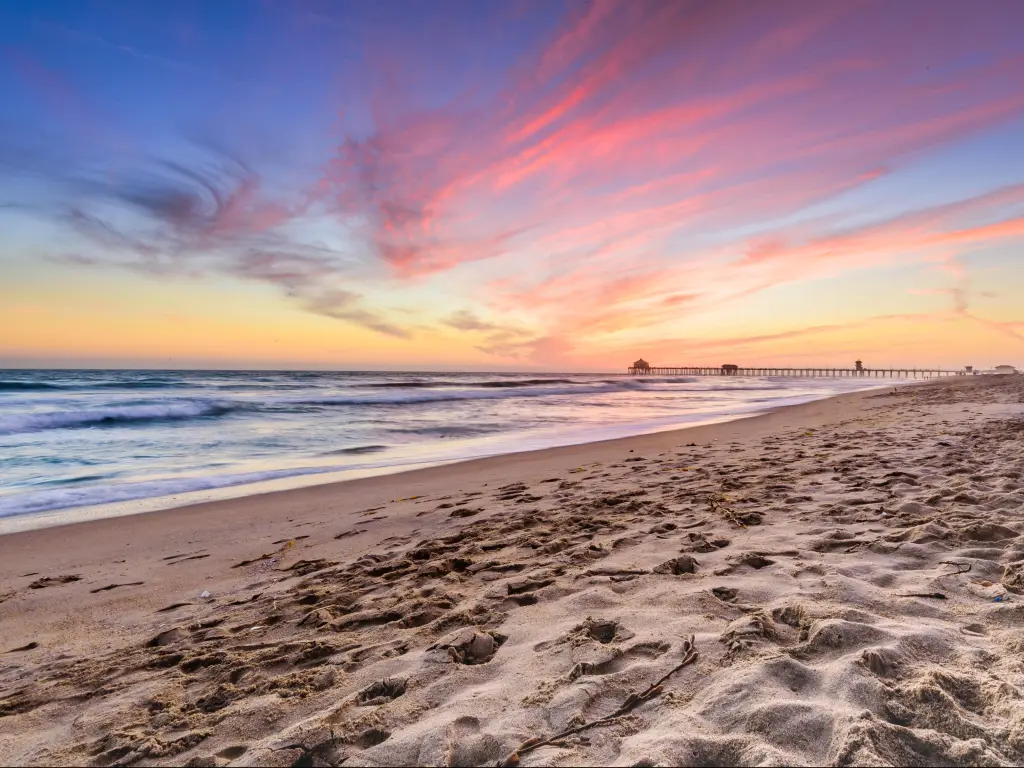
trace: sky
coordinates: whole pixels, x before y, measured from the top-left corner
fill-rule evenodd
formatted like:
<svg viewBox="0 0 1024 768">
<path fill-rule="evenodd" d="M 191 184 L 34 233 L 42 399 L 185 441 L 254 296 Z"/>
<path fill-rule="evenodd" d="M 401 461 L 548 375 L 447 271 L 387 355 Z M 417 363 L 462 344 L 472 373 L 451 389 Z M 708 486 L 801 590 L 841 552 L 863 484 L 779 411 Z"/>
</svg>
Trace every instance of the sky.
<svg viewBox="0 0 1024 768">
<path fill-rule="evenodd" d="M 300 0 L 136 2 L 0 0 L 0 367 L 99 367 L 622 371 L 639 356 L 656 365 L 766 365 L 986 367 L 1024 363 L 1024 5 L 1014 0 L 793 1 L 701 0 L 506 0 L 353 2 Z"/>
</svg>

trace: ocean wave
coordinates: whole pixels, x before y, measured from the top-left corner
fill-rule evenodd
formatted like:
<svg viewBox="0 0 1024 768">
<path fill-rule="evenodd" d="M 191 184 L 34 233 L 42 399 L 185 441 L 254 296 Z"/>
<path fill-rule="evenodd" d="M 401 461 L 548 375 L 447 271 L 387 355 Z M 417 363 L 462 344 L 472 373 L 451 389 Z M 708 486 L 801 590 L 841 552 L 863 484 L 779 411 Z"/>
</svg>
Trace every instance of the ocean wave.
<svg viewBox="0 0 1024 768">
<path fill-rule="evenodd" d="M 793 387 L 780 384 L 756 384 L 748 385 L 712 384 L 704 388 L 700 391 L 735 391 L 739 392 L 756 391 L 790 390 Z"/>
<path fill-rule="evenodd" d="M 701 381 L 707 377 L 700 378 L 683 376 L 673 377 L 664 377 L 642 376 L 638 377 L 625 379 L 624 378 L 608 380 L 603 380 L 603 383 L 615 384 L 624 381 L 630 381 L 640 385 L 645 385 L 659 383 L 668 383 L 672 384 L 693 383 Z"/>
<path fill-rule="evenodd" d="M 59 385 L 42 382 L 1 381 L 0 382 L 0 392 L 7 391 L 34 391 L 57 390 L 66 389 Z"/>
<path fill-rule="evenodd" d="M 188 387 L 194 386 L 183 381 L 158 380 L 138 380 L 132 381 L 74 382 L 58 384 L 54 383 L 37 381 L 0 381 L 0 392 L 8 391 L 12 392 L 29 391 L 52 391 L 71 392 L 83 390 L 100 390 L 115 389 L 119 390 L 154 389 L 168 389 Z"/>
<path fill-rule="evenodd" d="M 82 475 L 65 478 L 61 477 L 42 481 L 37 485 L 48 486 L 68 486 L 83 483 L 97 482 L 111 479 L 116 476 L 116 473 L 101 473 L 103 474 Z"/>
<path fill-rule="evenodd" d="M 272 402 L 279 404 L 338 406 L 378 405 L 383 406 L 455 401 L 527 398 L 568 395 L 607 394 L 618 392 L 635 391 L 644 387 L 632 380 L 600 384 L 579 384 L 568 387 L 550 387 L 524 390 L 516 389 L 510 392 L 500 388 L 496 391 L 458 390 L 409 394 L 349 395 L 342 394 L 308 398 L 280 399 Z"/>
<path fill-rule="evenodd" d="M 115 406 L 87 410 L 43 412 L 0 416 L 0 435 L 5 435 L 56 429 L 75 428 L 195 419 L 222 415 L 245 406 L 193 401 L 155 405 Z"/>
<path fill-rule="evenodd" d="M 512 379 L 508 380 L 484 381 L 453 381 L 449 380 L 431 381 L 395 381 L 371 383 L 362 383 L 350 385 L 356 388 L 409 389 L 462 387 L 497 388 L 510 388 L 540 386 L 555 384 L 585 384 L 585 382 L 577 382 L 570 379 Z"/>
<path fill-rule="evenodd" d="M 509 380 L 473 383 L 472 386 L 478 386 L 488 388 L 509 388 L 538 386 L 554 384 L 570 384 L 579 386 L 587 384 L 584 382 L 577 382 L 570 379 L 530 379 L 528 380 Z"/>
<path fill-rule="evenodd" d="M 376 453 L 382 451 L 387 450 L 388 446 L 384 445 L 366 445 L 327 451 L 321 454 L 325 456 L 332 455 L 359 455 L 372 453 Z"/>
<path fill-rule="evenodd" d="M 441 438 L 456 437 L 468 437 L 488 435 L 507 430 L 508 424 L 492 424 L 456 425 L 442 425 L 399 427 L 388 429 L 389 434 L 405 434 L 423 436 L 432 436 Z"/>
<path fill-rule="evenodd" d="M 674 388 L 660 389 L 654 385 L 688 383 L 688 379 L 660 379 L 648 380 L 624 379 L 564 384 L 569 379 L 533 379 L 520 381 L 476 382 L 477 388 L 446 389 L 433 391 L 391 392 L 282 397 L 251 401 L 242 399 L 172 400 L 157 404 L 113 405 L 88 409 L 19 413 L 0 416 L 0 435 L 5 435 L 59 429 L 117 426 L 220 417 L 238 411 L 263 412 L 283 412 L 322 408 L 375 406 L 394 407 L 448 402 L 601 395 L 629 392 L 664 392 L 667 396 L 681 391 Z M 787 389 L 779 386 L 731 386 L 725 382 L 695 391 L 754 390 Z M 484 384 L 502 385 L 491 387 Z"/>
<path fill-rule="evenodd" d="M 237 411 L 264 412 L 286 412 L 290 409 L 371 406 L 381 407 L 478 400 L 496 400 L 573 395 L 595 395 L 638 390 L 645 388 L 630 379 L 603 384 L 517 388 L 444 390 L 431 392 L 369 394 L 365 395 L 340 394 L 336 395 L 273 398 L 258 401 L 234 400 L 183 400 L 144 405 L 114 405 L 90 409 L 24 413 L 0 416 L 0 435 L 42 431 L 47 430 L 136 424 L 218 417 Z"/>
<path fill-rule="evenodd" d="M 153 379 L 155 380 L 120 381 L 110 381 L 70 386 L 69 388 L 98 389 L 125 389 L 129 390 L 144 389 L 164 389 L 187 388 L 195 386 L 189 382 Z"/>
</svg>

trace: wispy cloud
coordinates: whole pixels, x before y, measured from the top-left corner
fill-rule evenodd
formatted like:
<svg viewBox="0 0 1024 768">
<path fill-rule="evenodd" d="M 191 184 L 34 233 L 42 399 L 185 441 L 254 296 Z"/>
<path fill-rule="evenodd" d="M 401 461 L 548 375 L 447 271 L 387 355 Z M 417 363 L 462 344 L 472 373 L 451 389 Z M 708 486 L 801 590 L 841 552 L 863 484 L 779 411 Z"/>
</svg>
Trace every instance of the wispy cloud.
<svg viewBox="0 0 1024 768">
<path fill-rule="evenodd" d="M 472 312 L 467 310 L 461 310 L 451 315 L 444 321 L 446 325 L 462 331 L 474 332 L 475 331 L 496 331 L 501 327 L 493 323 L 482 320 Z"/>
<path fill-rule="evenodd" d="M 153 160 L 144 166 L 112 174 L 86 163 L 54 170 L 45 165 L 36 169 L 56 183 L 55 194 L 48 207 L 34 212 L 66 225 L 93 246 L 90 253 L 57 254 L 56 258 L 77 266 L 112 266 L 152 276 L 183 275 L 198 279 L 216 273 L 272 285 L 300 308 L 319 315 L 351 323 L 395 338 L 411 338 L 411 332 L 363 305 L 361 293 L 355 289 L 357 261 L 351 254 L 297 238 L 290 231 L 305 220 L 312 204 L 308 196 L 284 203 L 265 192 L 260 175 L 244 160 L 215 146 L 196 147 L 190 164 L 182 160 Z"/>
<path fill-rule="evenodd" d="M 370 274 L 381 287 L 405 288 L 410 282 L 446 284 L 455 272 L 469 310 L 448 314 L 440 325 L 462 333 L 485 354 L 533 362 L 581 359 L 623 348 L 635 337 L 665 338 L 666 327 L 755 297 L 779 286 L 897 264 L 928 264 L 967 269 L 956 259 L 968 249 L 1024 239 L 1024 186 L 1010 186 L 957 202 L 841 229 L 829 220 L 801 220 L 808 208 L 875 185 L 927 153 L 1024 115 L 1024 63 L 1017 32 L 1024 23 L 1024 4 L 999 2 L 817 3 L 737 3 L 592 0 L 576 6 L 496 67 L 459 67 L 458 93 L 402 84 L 425 82 L 416 68 L 453 67 L 443 37 L 422 48 L 368 35 L 361 70 L 347 74 L 360 85 L 339 99 L 340 127 L 316 177 L 303 176 L 284 191 L 270 183 L 228 134 L 223 146 L 195 148 L 168 160 L 110 166 L 51 162 L 45 173 L 64 190 L 52 215 L 98 249 L 73 249 L 80 266 L 95 260 L 155 275 L 217 273 L 273 285 L 297 307 L 403 339 L 413 331 L 364 299 Z M 63 27 L 54 32 L 152 64 L 200 75 L 186 59 L 158 56 L 114 37 Z M 979 319 L 965 276 L 949 273 L 952 313 L 1016 338 L 1017 324 Z M 808 327 L 774 335 L 707 340 L 725 349 L 838 332 L 847 326 L 808 320 Z M 354 28 L 327 6 L 303 7 L 290 30 Z M 77 100 L 30 63 L 22 62 L 23 77 L 67 108 Z M 317 245 L 297 235 L 314 215 L 353 249 Z M 22 162 L 0 147 L 0 164 Z"/>
<path fill-rule="evenodd" d="M 957 22 L 965 15 L 946 2 L 927 29 L 916 30 L 914 46 L 895 34 L 878 34 L 878 22 L 893 23 L 888 8 L 870 4 L 777 4 L 770 9 L 752 4 L 616 3 L 597 1 L 571 17 L 552 39 L 486 107 L 456 103 L 433 108 L 419 107 L 414 95 L 381 88 L 375 107 L 376 131 L 368 140 L 343 142 L 323 181 L 341 208 L 367 215 L 370 239 L 400 276 L 429 273 L 474 261 L 560 242 L 570 249 L 594 248 L 655 230 L 655 240 L 703 223 L 746 223 L 799 210 L 803 206 L 871 180 L 900 157 L 996 123 L 1024 110 L 1024 98 L 1016 84 L 1024 71 L 1024 60 L 1006 47 L 994 64 L 964 68 L 937 83 L 918 73 L 923 50 L 955 60 L 968 48 Z M 991 31 L 1006 42 L 1001 21 L 991 18 Z"/>
</svg>

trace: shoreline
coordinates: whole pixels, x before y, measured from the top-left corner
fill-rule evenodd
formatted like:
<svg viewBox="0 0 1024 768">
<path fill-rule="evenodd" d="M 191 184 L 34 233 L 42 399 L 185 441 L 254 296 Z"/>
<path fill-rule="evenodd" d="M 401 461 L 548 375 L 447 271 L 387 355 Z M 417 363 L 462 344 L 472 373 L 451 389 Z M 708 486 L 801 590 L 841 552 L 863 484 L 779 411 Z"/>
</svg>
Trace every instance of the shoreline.
<svg viewBox="0 0 1024 768">
<path fill-rule="evenodd" d="M 124 518 L 174 513 L 200 507 L 216 513 L 215 505 L 239 503 L 284 494 L 301 494 L 316 490 L 331 495 L 355 484 L 361 492 L 366 484 L 386 483 L 388 478 L 400 476 L 416 483 L 420 473 L 453 468 L 457 475 L 464 467 L 466 472 L 483 462 L 500 462 L 514 457 L 528 463 L 547 460 L 558 461 L 565 456 L 575 456 L 591 447 L 605 446 L 612 449 L 616 443 L 660 437 L 671 442 L 674 435 L 741 422 L 751 422 L 780 413 L 800 413 L 799 409 L 833 401 L 845 402 L 841 398 L 862 396 L 886 388 L 882 386 L 820 398 L 797 404 L 777 406 L 753 415 L 739 415 L 682 427 L 569 445 L 496 454 L 472 459 L 458 459 L 446 462 L 424 462 L 427 466 L 386 468 L 392 470 L 353 478 L 318 482 L 316 476 L 298 476 L 249 484 L 195 492 L 195 495 L 225 493 L 224 497 L 166 505 L 173 496 L 156 497 L 90 507 L 77 507 L 12 516 L 0 520 L 0 543 L 7 536 L 59 527 L 71 527 Z M 59 518 L 98 508 L 120 507 L 124 511 L 78 520 L 62 520 L 46 526 L 15 527 L 13 523 L 23 518 L 26 524 L 33 522 L 29 518 L 55 517 Z M 230 492 L 265 485 L 267 490 L 234 495 Z M 271 485 L 298 483 L 295 487 L 275 488 Z M 920 385 L 927 382 L 905 382 L 898 386 Z M 161 505 L 146 509 L 133 509 L 151 504 Z M 361 470 L 341 470 L 341 474 Z M 450 475 L 442 473 L 442 482 Z"/>
<path fill-rule="evenodd" d="M 680 426 L 654 427 L 647 431 L 625 436 L 600 439 L 542 448 L 532 448 L 494 453 L 478 458 L 433 459 L 379 467 L 342 469 L 302 473 L 277 478 L 163 495 L 13 514 L 0 517 L 0 537 L 18 533 L 60 526 L 176 510 L 201 504 L 240 500 L 272 493 L 298 491 L 315 487 L 340 485 L 367 479 L 380 478 L 478 461 L 482 458 L 492 459 L 629 440 L 657 434 L 672 433 L 761 417 L 782 409 L 795 408 L 849 394 L 876 391 L 881 389 L 924 384 L 924 381 L 901 381 L 872 386 L 859 390 L 807 400 L 799 403 L 771 406 L 764 410 L 740 411 L 733 414 L 695 419 L 693 423 Z"/>
<path fill-rule="evenodd" d="M 971 377 L 841 394 L 729 422 L 518 454 L 0 536 L 0 751 L 16 764 L 291 765 L 313 753 L 313 765 L 496 764 L 531 736 L 545 737 L 613 713 L 629 695 L 664 677 L 663 688 L 623 718 L 521 756 L 523 764 L 1021 764 L 1024 756 L 1024 681 L 1018 629 L 1024 586 L 1014 564 L 1024 562 L 1024 448 L 1024 378 Z M 680 669 L 691 636 L 700 657 Z"/>
</svg>

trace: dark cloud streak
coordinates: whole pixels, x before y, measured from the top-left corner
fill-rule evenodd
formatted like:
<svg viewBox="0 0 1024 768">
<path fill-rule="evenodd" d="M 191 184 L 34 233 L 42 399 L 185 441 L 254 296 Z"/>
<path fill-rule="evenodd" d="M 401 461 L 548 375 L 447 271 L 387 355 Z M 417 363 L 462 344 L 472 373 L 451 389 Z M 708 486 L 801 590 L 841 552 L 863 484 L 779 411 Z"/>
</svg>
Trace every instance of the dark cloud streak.
<svg viewBox="0 0 1024 768">
<path fill-rule="evenodd" d="M 410 338 L 412 333 L 386 320 L 361 304 L 362 296 L 350 288 L 355 279 L 352 254 L 297 240 L 286 232 L 286 225 L 301 222 L 309 211 L 311 199 L 284 203 L 269 198 L 261 186 L 262 178 L 245 160 L 212 141 L 195 146 L 191 162 L 156 159 L 123 172 L 57 151 L 49 153 L 32 141 L 13 142 L 7 133 L 0 137 L 0 176 L 30 176 L 47 181 L 51 192 L 46 205 L 16 206 L 26 212 L 59 223 L 98 247 L 98 255 L 73 253 L 53 258 L 79 267 L 110 266 L 152 276 L 181 275 L 196 278 L 213 272 L 272 285 L 306 312 L 350 323 L 395 338 Z"/>
</svg>

